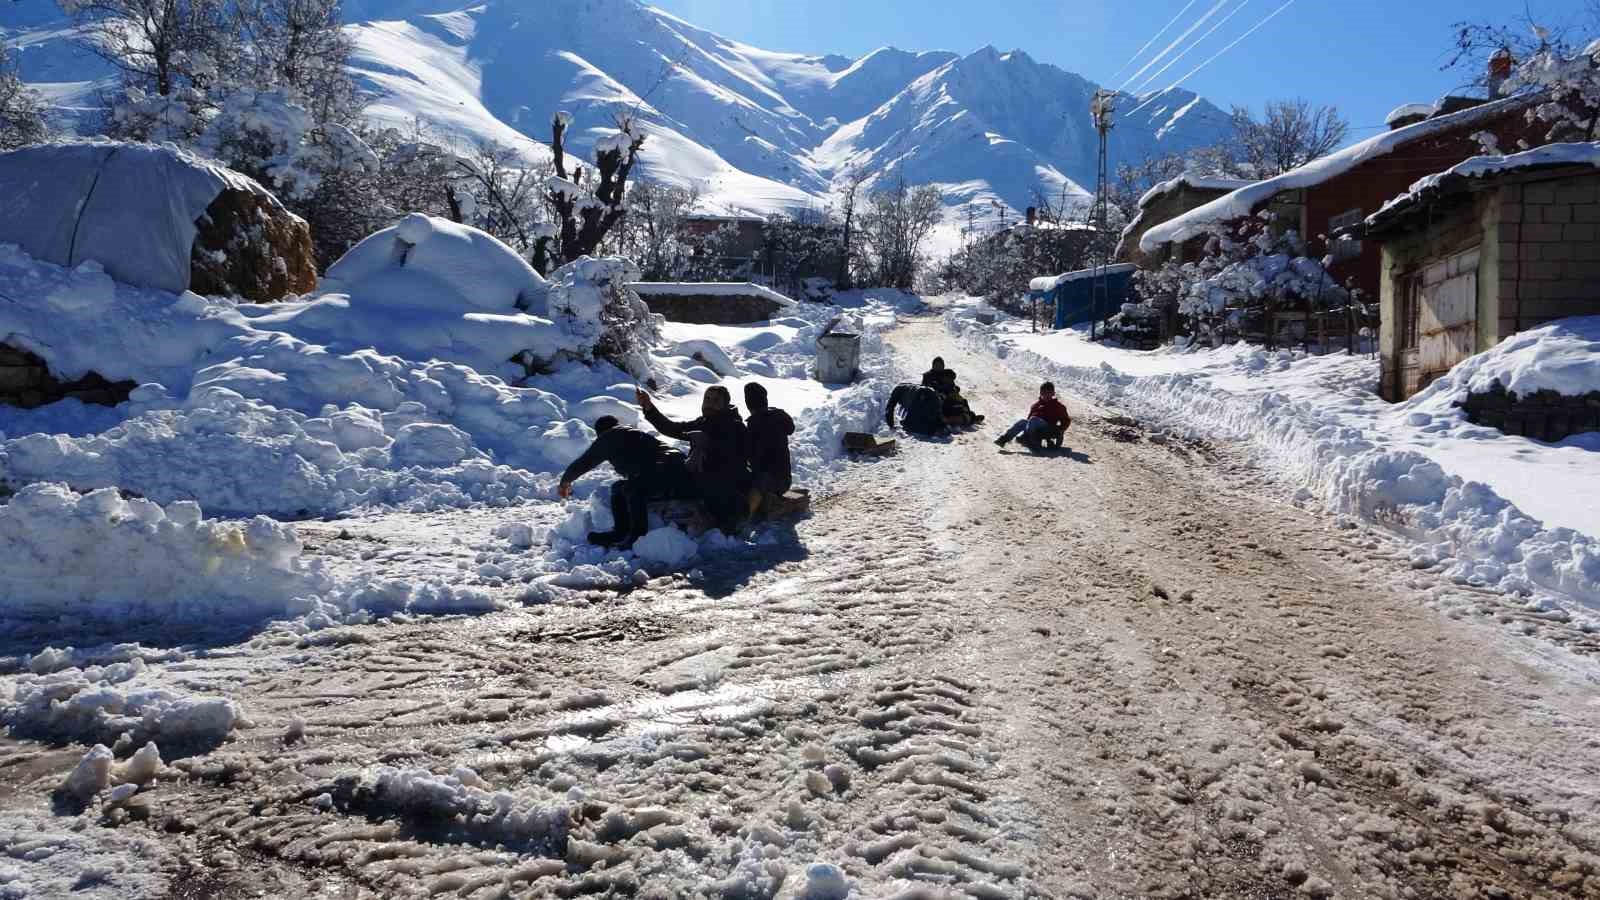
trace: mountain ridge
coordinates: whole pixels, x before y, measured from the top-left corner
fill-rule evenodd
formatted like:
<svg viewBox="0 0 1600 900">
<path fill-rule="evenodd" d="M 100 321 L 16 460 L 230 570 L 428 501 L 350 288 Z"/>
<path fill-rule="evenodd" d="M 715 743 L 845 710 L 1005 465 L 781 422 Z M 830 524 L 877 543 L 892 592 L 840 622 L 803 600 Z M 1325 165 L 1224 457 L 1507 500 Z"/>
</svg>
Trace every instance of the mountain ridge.
<svg viewBox="0 0 1600 900">
<path fill-rule="evenodd" d="M 350 70 L 374 99 L 366 112 L 375 121 L 406 127 L 416 118 L 460 145 L 490 140 L 537 155 L 555 109 L 574 112 L 573 150 L 583 153 L 613 126 L 617 114 L 635 114 L 651 138 L 639 161 L 642 176 L 696 188 L 711 206 L 731 212 L 769 213 L 822 204 L 845 171 L 896 172 L 912 182 L 941 184 L 951 205 L 997 201 L 1019 211 L 1039 190 L 1051 196 L 1082 197 L 1094 183 L 1097 140 L 1086 109 L 1097 84 L 1018 49 L 1003 53 L 992 45 L 964 54 L 881 47 L 859 57 L 770 51 L 725 37 L 636 0 L 549 0 L 536 12 L 515 0 L 349 0 L 346 26 L 355 46 Z M 23 0 L 0 9 L 0 37 L 22 43 L 23 74 L 59 106 L 84 105 L 105 70 L 74 60 L 62 46 L 72 36 L 45 0 Z M 1112 165 L 1154 152 L 1177 152 L 1213 143 L 1226 133 L 1226 113 L 1189 91 L 1176 91 L 1118 125 L 1112 143 Z M 1121 107 L 1132 110 L 1141 100 L 1124 95 Z"/>
</svg>

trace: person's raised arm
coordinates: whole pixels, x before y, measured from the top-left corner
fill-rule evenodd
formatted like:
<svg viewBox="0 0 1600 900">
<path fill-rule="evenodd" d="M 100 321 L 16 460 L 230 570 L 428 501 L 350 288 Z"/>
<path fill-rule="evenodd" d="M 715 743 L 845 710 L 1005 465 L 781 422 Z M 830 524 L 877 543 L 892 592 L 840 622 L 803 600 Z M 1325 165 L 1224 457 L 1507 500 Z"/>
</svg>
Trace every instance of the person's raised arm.
<svg viewBox="0 0 1600 900">
<path fill-rule="evenodd" d="M 636 397 L 646 419 L 659 433 L 677 439 L 686 439 L 691 432 L 703 430 L 703 417 L 687 423 L 678 423 L 669 418 L 658 409 L 649 395 L 641 390 L 636 392 Z"/>
</svg>

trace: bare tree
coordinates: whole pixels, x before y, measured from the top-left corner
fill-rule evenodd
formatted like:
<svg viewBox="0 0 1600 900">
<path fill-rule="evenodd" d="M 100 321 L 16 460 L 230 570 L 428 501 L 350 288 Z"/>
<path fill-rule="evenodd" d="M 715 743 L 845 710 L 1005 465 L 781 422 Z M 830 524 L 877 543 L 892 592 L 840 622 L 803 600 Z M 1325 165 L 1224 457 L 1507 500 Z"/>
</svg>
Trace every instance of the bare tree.
<svg viewBox="0 0 1600 900">
<path fill-rule="evenodd" d="M 1507 22 L 1457 22 L 1452 27 L 1455 33 L 1453 50 L 1443 69 L 1459 69 L 1466 75 L 1462 88 L 1486 90 L 1491 96 L 1499 91 L 1487 83 L 1490 77 L 1489 59 L 1497 54 L 1506 53 L 1516 60 L 1526 60 L 1543 53 L 1569 58 L 1586 43 L 1583 36 L 1600 32 L 1600 0 L 1587 0 L 1564 22 L 1537 21 L 1526 7 Z"/>
<path fill-rule="evenodd" d="M 1269 101 L 1263 119 L 1257 120 L 1245 107 L 1234 107 L 1232 117 L 1239 154 L 1251 177 L 1268 178 L 1295 169 L 1336 149 L 1345 142 L 1349 129 L 1348 121 L 1332 106 L 1313 107 L 1304 99 Z"/>
<path fill-rule="evenodd" d="M 220 0 L 61 0 L 61 5 L 78 26 L 84 46 L 121 72 L 123 84 L 167 98 L 186 87 L 204 88 L 226 71 L 237 48 L 237 23 L 229 20 L 234 12 Z"/>
<path fill-rule="evenodd" d="M 900 174 L 890 185 L 871 194 L 861 222 L 862 239 L 868 253 L 876 283 L 882 286 L 909 290 L 915 287 L 918 271 L 923 261 L 921 251 L 926 239 L 942 218 L 943 196 L 937 187 L 930 185 L 911 187 Z"/>
<path fill-rule="evenodd" d="M 872 177 L 870 173 L 858 167 L 853 167 L 845 171 L 839 203 L 839 214 L 842 221 L 841 242 L 836 283 L 839 288 L 847 290 L 851 287 L 851 263 L 855 259 L 858 236 L 856 232 L 857 207 L 862 188 Z"/>
<path fill-rule="evenodd" d="M 48 140 L 50 131 L 44 116 L 44 106 L 38 95 L 25 84 L 6 46 L 0 42 L 0 152 Z"/>
<path fill-rule="evenodd" d="M 547 198 L 556 211 L 559 227 L 559 258 L 566 264 L 594 254 L 609 231 L 623 220 L 627 212 L 625 200 L 628 180 L 646 137 L 635 120 L 625 117 L 618 121 L 618 133 L 598 142 L 595 147 L 595 177 L 592 191 L 587 188 L 584 168 L 578 165 L 569 173 L 565 140 L 572 120 L 569 113 L 557 113 L 552 122 L 552 149 L 555 174 L 547 180 Z M 536 243 L 535 260 L 548 253 L 552 238 L 544 237 Z"/>
<path fill-rule="evenodd" d="M 234 0 L 243 38 L 249 48 L 256 83 L 279 84 L 290 87 L 307 100 L 319 122 L 338 121 L 347 124 L 358 115 L 360 105 L 355 85 L 345 69 L 353 46 L 351 39 L 341 26 L 341 0 Z"/>
<path fill-rule="evenodd" d="M 1175 178 L 1191 170 L 1190 161 L 1182 155 L 1170 154 L 1147 157 L 1135 164 L 1123 164 L 1118 167 L 1115 180 L 1111 188 L 1111 201 L 1114 208 L 1119 211 L 1124 222 L 1132 221 L 1139 214 L 1139 201 L 1155 186 Z"/>
</svg>

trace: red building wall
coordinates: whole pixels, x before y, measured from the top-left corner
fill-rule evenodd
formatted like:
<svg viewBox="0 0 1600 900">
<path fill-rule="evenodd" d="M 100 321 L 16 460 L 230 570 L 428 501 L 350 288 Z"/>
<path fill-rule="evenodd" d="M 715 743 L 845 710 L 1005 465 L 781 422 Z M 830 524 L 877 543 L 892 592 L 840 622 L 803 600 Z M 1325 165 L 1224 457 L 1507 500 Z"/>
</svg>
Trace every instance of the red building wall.
<svg viewBox="0 0 1600 900">
<path fill-rule="evenodd" d="M 1310 251 L 1319 256 L 1328 252 L 1325 240 L 1331 219 L 1358 208 L 1364 217 L 1378 211 L 1386 201 L 1407 192 L 1418 179 L 1447 169 L 1472 157 L 1483 155 L 1482 145 L 1472 135 L 1486 131 L 1495 135 L 1503 152 L 1517 152 L 1519 140 L 1526 140 L 1530 146 L 1543 145 L 1548 126 L 1527 123 L 1524 108 L 1517 108 L 1488 121 L 1480 121 L 1414 141 L 1385 155 L 1367 161 L 1338 176 L 1305 191 L 1302 221 L 1303 235 L 1310 240 Z M 1329 271 L 1342 282 L 1352 277 L 1369 302 L 1377 301 L 1381 271 L 1381 248 L 1375 242 L 1364 242 L 1360 256 L 1338 261 Z"/>
</svg>

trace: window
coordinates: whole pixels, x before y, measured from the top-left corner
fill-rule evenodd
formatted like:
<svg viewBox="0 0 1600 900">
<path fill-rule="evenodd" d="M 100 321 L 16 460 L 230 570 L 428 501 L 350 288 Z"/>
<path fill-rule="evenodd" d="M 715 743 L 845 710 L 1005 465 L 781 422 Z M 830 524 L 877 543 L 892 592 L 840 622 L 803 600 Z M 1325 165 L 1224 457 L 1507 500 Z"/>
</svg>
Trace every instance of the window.
<svg viewBox="0 0 1600 900">
<path fill-rule="evenodd" d="M 1356 258 L 1362 255 L 1363 247 L 1362 241 L 1352 240 L 1342 240 L 1334 237 L 1339 231 L 1360 224 L 1363 220 L 1363 211 L 1357 208 L 1333 217 L 1329 220 L 1328 233 L 1329 252 L 1336 262 Z"/>
</svg>

